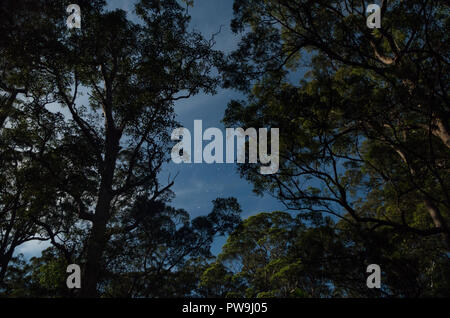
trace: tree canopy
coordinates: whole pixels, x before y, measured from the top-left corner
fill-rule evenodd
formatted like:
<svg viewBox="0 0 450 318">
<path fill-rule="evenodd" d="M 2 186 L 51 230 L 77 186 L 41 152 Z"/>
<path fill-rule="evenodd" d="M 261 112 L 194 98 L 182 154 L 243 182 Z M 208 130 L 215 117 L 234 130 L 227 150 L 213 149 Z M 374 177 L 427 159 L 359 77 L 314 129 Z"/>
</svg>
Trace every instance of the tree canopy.
<svg viewBox="0 0 450 318">
<path fill-rule="evenodd" d="M 367 5 L 364 1 L 342 0 L 235 0 L 231 27 L 238 45 L 229 55 L 215 49 L 214 35 L 209 40 L 190 26 L 189 9 L 193 1 L 161 0 L 137 0 L 132 19 L 124 10 L 108 10 L 105 0 L 77 0 L 83 15 L 81 28 L 67 29 L 67 0 L 3 0 L 0 4 L 0 204 L 0 297 L 440 297 L 450 295 L 449 249 L 450 245 L 450 105 L 448 97 L 450 6 L 447 0 L 381 0 L 381 28 L 367 28 Z M 280 166 L 277 174 L 261 175 L 261 164 L 243 163 L 237 168 L 243 178 L 251 183 L 257 195 L 272 195 L 286 207 L 285 211 L 265 211 L 241 220 L 238 199 L 226 197 L 213 200 L 211 211 L 194 218 L 184 208 L 172 205 L 174 178 L 161 179 L 173 145 L 170 132 L 177 127 L 175 102 L 200 94 L 213 95 L 219 87 L 239 90 L 243 98 L 230 101 L 222 121 L 229 127 L 280 128 Z M 52 246 L 29 260 L 17 253 L 18 248 L 29 241 L 48 241 Z M 379 289 L 366 288 L 366 265 L 379 263 L 383 272 L 383 286 Z M 68 264 L 82 265 L 82 290 L 66 288 Z M 220 235 L 228 238 L 219 255 L 212 254 L 213 240 Z"/>
<path fill-rule="evenodd" d="M 369 228 L 390 227 L 393 231 L 414 233 L 418 236 L 442 235 L 444 244 L 450 247 L 449 216 L 449 114 L 448 84 L 449 66 L 448 26 L 450 22 L 448 1 L 382 1 L 382 28 L 369 30 L 366 25 L 366 7 L 363 2 L 347 1 L 234 1 L 235 17 L 232 23 L 234 30 L 241 33 L 243 38 L 238 48 L 229 58 L 224 74 L 226 84 L 243 90 L 248 96 L 247 101 L 232 101 L 223 120 L 228 124 L 237 124 L 247 127 L 262 125 L 285 128 L 280 131 L 280 173 L 269 177 L 260 176 L 253 165 L 245 165 L 240 168 L 243 175 L 254 184 L 257 193 L 270 192 L 282 201 L 288 209 L 328 213 L 352 223 L 366 223 Z M 306 77 L 296 80 L 306 68 Z"/>
</svg>

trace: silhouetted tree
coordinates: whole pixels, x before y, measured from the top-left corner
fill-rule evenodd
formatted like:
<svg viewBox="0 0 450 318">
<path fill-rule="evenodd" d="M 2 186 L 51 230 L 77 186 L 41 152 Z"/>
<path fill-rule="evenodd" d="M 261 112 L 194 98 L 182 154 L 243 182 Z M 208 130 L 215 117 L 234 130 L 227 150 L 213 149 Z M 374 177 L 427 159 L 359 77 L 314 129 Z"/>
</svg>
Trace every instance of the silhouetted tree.
<svg viewBox="0 0 450 318">
<path fill-rule="evenodd" d="M 310 298 L 329 297 L 444 297 L 448 294 L 450 286 L 448 271 L 449 259 L 438 237 L 429 237 L 418 242 L 413 236 L 399 236 L 387 228 L 370 231 L 364 228 L 356 228 L 343 221 L 334 224 L 329 218 L 322 219 L 315 213 L 300 213 L 295 216 L 284 212 L 259 213 L 245 220 L 229 237 L 217 259 L 201 276 L 200 292 L 207 297 L 306 297 Z M 366 283 L 367 276 L 366 269 L 368 264 L 379 264 L 382 269 L 382 289 L 368 289 Z"/>
<path fill-rule="evenodd" d="M 422 237 L 439 234 L 443 236 L 446 243 L 450 247 L 449 213 L 450 209 L 449 140 L 450 115 L 448 94 L 449 54 L 448 27 L 450 23 L 448 1 L 382 1 L 382 28 L 370 30 L 366 25 L 366 6 L 364 1 L 292 1 L 278 0 L 268 1 L 236 0 L 234 5 L 235 17 L 231 25 L 236 33 L 242 32 L 242 39 L 238 49 L 230 55 L 228 65 L 225 69 L 225 85 L 239 87 L 249 95 L 246 102 L 230 102 L 225 118 L 227 125 L 280 127 L 280 172 L 274 175 L 261 177 L 254 165 L 243 165 L 241 173 L 254 183 L 257 192 L 271 192 L 292 210 L 330 213 L 351 223 L 367 223 L 372 227 L 388 227 L 399 233 L 410 232 Z M 304 78 L 296 82 L 297 78 L 304 74 Z"/>
<path fill-rule="evenodd" d="M 40 160 L 47 174 L 58 187 L 59 194 L 77 209 L 72 215 L 72 226 L 89 231 L 88 239 L 83 242 L 82 252 L 87 254 L 83 280 L 83 297 L 96 296 L 104 252 L 112 234 L 120 230 L 113 226 L 136 197 L 143 196 L 153 203 L 168 199 L 173 180 L 162 186 L 157 177 L 162 165 L 168 160 L 170 143 L 169 132 L 175 125 L 173 103 L 177 100 L 188 98 L 200 92 L 213 93 L 218 81 L 213 74 L 215 64 L 221 59 L 221 54 L 212 50 L 213 41 L 205 40 L 199 33 L 188 31 L 189 17 L 185 9 L 175 0 L 159 1 L 143 1 L 136 4 L 137 23 L 128 19 L 125 12 L 120 10 L 105 12 L 103 1 L 79 1 L 82 17 L 82 29 L 67 30 L 66 23 L 65 1 L 30 1 L 18 4 L 13 0 L 1 5 L 5 15 L 12 14 L 3 22 L 2 31 L 19 33 L 22 49 L 15 41 L 5 42 L 5 66 L 16 59 L 23 60 L 21 73 L 30 75 L 7 92 L 11 99 L 19 88 L 30 85 L 42 90 L 56 103 L 57 111 L 68 110 L 65 119 L 68 129 L 50 158 Z M 34 221 L 52 237 L 56 236 L 54 218 Z M 52 240 L 69 257 L 73 253 L 74 239 L 65 237 L 69 245 Z M 67 166 L 61 171 L 56 161 L 64 162 Z M 10 75 L 4 72 L 5 79 Z"/>
</svg>

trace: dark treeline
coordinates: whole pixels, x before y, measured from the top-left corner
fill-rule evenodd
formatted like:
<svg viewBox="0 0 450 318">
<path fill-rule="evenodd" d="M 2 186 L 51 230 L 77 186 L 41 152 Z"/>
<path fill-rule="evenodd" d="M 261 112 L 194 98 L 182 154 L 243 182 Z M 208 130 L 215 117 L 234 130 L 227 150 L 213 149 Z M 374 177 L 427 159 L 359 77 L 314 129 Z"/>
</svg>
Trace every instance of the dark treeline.
<svg viewBox="0 0 450 318">
<path fill-rule="evenodd" d="M 442 297 L 450 295 L 450 103 L 448 92 L 450 61 L 450 6 L 447 0 L 381 1 L 382 26 L 379 30 L 366 27 L 366 1 L 294 0 L 235 0 L 231 28 L 240 38 L 237 49 L 228 55 L 214 49 L 215 42 L 190 29 L 189 1 L 163 0 L 139 0 L 134 8 L 138 21 L 131 21 L 123 10 L 107 11 L 104 0 L 76 0 L 82 11 L 82 29 L 68 30 L 66 8 L 71 2 L 59 0 L 4 0 L 0 2 L 0 297 Z M 258 163 L 237 165 L 242 177 L 252 183 L 257 194 L 273 196 L 285 205 L 286 211 L 264 211 L 242 221 L 238 198 L 218 198 L 212 202 L 210 214 L 192 219 L 187 211 L 171 207 L 173 179 L 165 181 L 158 177 L 170 157 L 172 129 L 176 127 L 174 102 L 200 94 L 214 94 L 219 87 L 240 90 L 247 98 L 229 102 L 223 121 L 229 127 L 280 127 L 280 170 L 274 175 L 261 175 Z M 23 243 L 40 240 L 52 243 L 40 256 L 26 260 L 15 252 Z M 382 289 L 371 289 L 366 287 L 366 266 L 379 263 L 382 270 Z M 67 265 L 78 264 L 82 267 L 82 289 L 67 289 Z M 213 256 L 210 248 L 216 236 L 229 236 L 219 256 Z"/>
</svg>

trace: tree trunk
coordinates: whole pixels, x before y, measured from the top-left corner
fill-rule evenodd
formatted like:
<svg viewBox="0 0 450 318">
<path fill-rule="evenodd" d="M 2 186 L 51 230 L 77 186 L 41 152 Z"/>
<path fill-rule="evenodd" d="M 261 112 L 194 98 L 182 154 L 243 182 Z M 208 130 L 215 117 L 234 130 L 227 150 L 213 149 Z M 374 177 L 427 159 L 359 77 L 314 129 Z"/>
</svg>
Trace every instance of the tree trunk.
<svg viewBox="0 0 450 318">
<path fill-rule="evenodd" d="M 432 131 L 435 136 L 441 139 L 444 144 L 445 144 L 447 148 L 450 148 L 450 134 L 449 130 L 446 125 L 440 118 L 436 119 L 436 123 L 437 129 L 435 129 Z"/>
<path fill-rule="evenodd" d="M 9 262 L 10 262 L 13 255 L 14 248 L 10 248 L 9 251 L 4 254 L 0 257 L 0 287 L 3 283 L 4 285 L 4 281 L 8 266 Z"/>
<path fill-rule="evenodd" d="M 100 278 L 102 267 L 102 259 L 104 250 L 108 240 L 107 235 L 107 225 L 111 215 L 110 211 L 113 194 L 112 188 L 117 156 L 119 149 L 120 132 L 107 129 L 106 151 L 103 172 L 101 175 L 101 181 L 97 203 L 90 236 L 88 242 L 86 268 L 85 266 L 84 276 L 81 282 L 82 286 L 81 297 L 86 298 L 93 298 L 98 296 L 97 287 Z"/>
<path fill-rule="evenodd" d="M 1 106 L 0 111 L 0 128 L 4 128 L 3 127 L 6 121 L 11 114 L 12 109 L 13 111 L 13 106 L 16 99 L 18 93 L 16 92 L 12 92 L 11 95 L 3 105 L 0 105 Z"/>
<path fill-rule="evenodd" d="M 438 208 L 435 206 L 433 202 L 426 198 L 425 198 L 424 202 L 426 207 L 433 222 L 436 228 L 443 230 L 443 236 L 446 243 L 448 249 L 450 250 L 450 236 L 449 232 L 448 227 Z"/>
<path fill-rule="evenodd" d="M 0 264 L 0 286 L 2 286 L 4 282 L 5 274 L 6 276 L 6 271 L 8 263 L 9 262 L 3 262 L 3 259 Z"/>
<path fill-rule="evenodd" d="M 110 196 L 105 190 L 99 197 L 97 205 L 93 224 L 90 237 L 88 243 L 87 259 L 84 277 L 82 281 L 82 291 L 81 296 L 87 298 L 97 297 L 97 286 L 101 272 L 102 260 L 103 252 L 107 243 L 106 232 L 111 200 L 111 195 Z"/>
<path fill-rule="evenodd" d="M 443 237 L 448 249 L 450 250 L 450 235 L 448 227 L 438 208 L 429 198 L 425 197 L 424 202 L 426 208 L 432 220 L 435 227 L 443 231 Z M 397 153 L 405 164 L 408 165 L 408 162 L 403 152 L 399 149 L 394 147 Z M 415 172 L 413 168 L 410 167 L 410 172 L 412 176 L 415 176 Z"/>
</svg>

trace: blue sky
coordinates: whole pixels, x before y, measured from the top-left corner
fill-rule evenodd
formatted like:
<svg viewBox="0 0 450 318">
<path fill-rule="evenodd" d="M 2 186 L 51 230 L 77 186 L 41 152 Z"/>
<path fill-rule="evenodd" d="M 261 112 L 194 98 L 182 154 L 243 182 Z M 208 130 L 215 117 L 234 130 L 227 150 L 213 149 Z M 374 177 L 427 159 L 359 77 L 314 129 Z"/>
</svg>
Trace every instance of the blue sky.
<svg viewBox="0 0 450 318">
<path fill-rule="evenodd" d="M 171 163 L 164 167 L 165 171 L 160 179 L 164 181 L 169 173 L 173 176 L 178 173 L 173 190 L 177 196 L 171 204 L 177 208 L 182 208 L 189 212 L 192 217 L 209 214 L 212 207 L 211 201 L 219 197 L 237 197 L 243 211 L 242 217 L 246 218 L 259 212 L 268 212 L 276 210 L 284 210 L 284 206 L 276 200 L 269 196 L 259 197 L 252 192 L 252 185 L 245 180 L 240 178 L 235 164 L 178 164 Z M 233 0 L 194 0 L 194 7 L 189 9 L 190 14 L 192 18 L 191 27 L 200 32 L 208 39 L 221 28 L 221 32 L 215 37 L 216 41 L 215 49 L 229 52 L 235 48 L 239 38 L 230 31 L 230 24 L 233 14 Z M 225 128 L 221 122 L 228 102 L 233 99 L 243 99 L 242 95 L 236 91 L 220 89 L 215 96 L 201 94 L 187 100 L 179 101 L 175 106 L 178 120 L 182 126 L 188 128 L 192 134 L 194 120 L 199 119 L 203 120 L 203 128 L 216 127 L 224 131 Z M 27 257 L 38 255 L 43 248 L 47 247 L 49 243 L 31 242 L 20 247 L 17 252 L 22 253 Z M 131 19 L 134 5 L 132 0 L 107 0 L 109 9 L 118 8 L 127 11 Z M 218 253 L 226 238 L 218 238 L 213 245 L 213 252 Z"/>
<path fill-rule="evenodd" d="M 243 211 L 242 217 L 246 218 L 256 213 L 266 211 L 283 210 L 284 206 L 276 200 L 269 196 L 259 197 L 252 192 L 252 185 L 245 180 L 240 178 L 235 164 L 178 164 L 170 163 L 167 168 L 173 175 L 178 173 L 173 189 L 176 195 L 172 205 L 178 208 L 185 208 L 193 217 L 210 213 L 212 206 L 211 201 L 218 197 L 237 197 Z M 231 32 L 230 24 L 233 14 L 233 0 L 194 0 L 194 8 L 189 8 L 192 19 L 190 27 L 201 32 L 208 39 L 220 29 L 221 33 L 216 36 L 216 49 L 226 52 L 232 51 L 238 43 L 238 37 Z M 215 96 L 205 95 L 199 95 L 187 100 L 179 101 L 175 107 L 178 119 L 181 125 L 189 129 L 192 134 L 194 120 L 199 119 L 203 120 L 203 129 L 210 127 L 216 127 L 224 131 L 225 128 L 221 122 L 228 102 L 233 99 L 243 99 L 242 95 L 235 91 L 221 89 Z M 220 252 L 221 247 L 225 240 L 224 238 L 218 238 L 213 247 L 213 252 Z M 114 0 L 118 3 L 126 3 L 126 0 Z"/>
<path fill-rule="evenodd" d="M 219 197 L 237 197 L 243 211 L 242 217 L 246 218 L 259 212 L 267 212 L 277 210 L 284 210 L 284 206 L 272 197 L 268 196 L 261 197 L 255 195 L 252 191 L 252 185 L 245 180 L 240 178 L 235 164 L 178 164 L 170 163 L 166 168 L 164 175 L 169 172 L 172 176 L 178 174 L 173 189 L 177 197 L 172 202 L 174 207 L 186 209 L 193 217 L 208 214 L 212 207 L 211 201 Z M 215 37 L 216 43 L 215 49 L 230 53 L 237 45 L 238 37 L 230 31 L 230 23 L 233 16 L 233 0 L 194 0 L 194 7 L 188 10 L 192 18 L 191 23 L 191 28 L 199 31 L 208 39 L 220 30 L 221 32 Z M 224 131 L 225 128 L 221 122 L 228 102 L 233 99 L 242 99 L 243 97 L 238 91 L 220 89 L 214 96 L 201 94 L 189 99 L 177 102 L 175 108 L 178 120 L 182 126 L 187 128 L 193 133 L 193 121 L 200 118 L 203 122 L 203 130 L 210 127 L 216 127 Z M 107 1 L 110 7 L 120 8 L 132 14 L 134 1 L 122 0 Z M 225 238 L 218 238 L 214 244 L 213 251 L 217 253 L 224 242 Z"/>
</svg>

